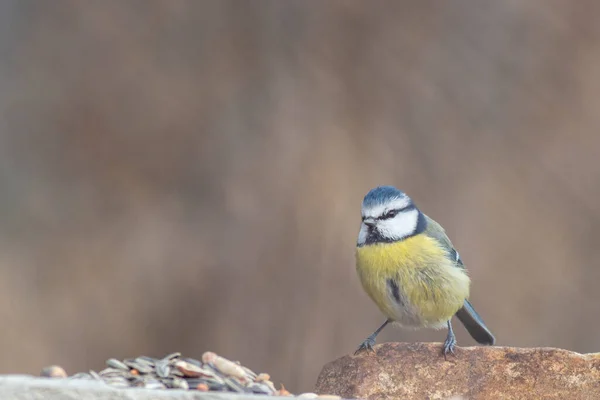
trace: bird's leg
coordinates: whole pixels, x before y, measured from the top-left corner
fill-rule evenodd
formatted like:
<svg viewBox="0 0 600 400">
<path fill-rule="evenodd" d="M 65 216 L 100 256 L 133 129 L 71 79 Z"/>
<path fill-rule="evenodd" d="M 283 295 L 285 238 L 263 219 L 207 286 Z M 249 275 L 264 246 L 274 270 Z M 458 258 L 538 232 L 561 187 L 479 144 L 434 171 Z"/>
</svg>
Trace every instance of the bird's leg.
<svg viewBox="0 0 600 400">
<path fill-rule="evenodd" d="M 443 346 L 443 353 L 445 360 L 446 358 L 448 353 L 454 354 L 454 350 L 457 343 L 452 327 L 451 322 L 449 319 L 447 323 L 448 331 L 447 337 L 446 339 Z"/>
<path fill-rule="evenodd" d="M 368 337 L 368 338 L 364 340 L 355 352 L 354 355 L 358 354 L 361 350 L 373 351 L 373 347 L 375 344 L 377 335 L 387 326 L 387 324 L 391 322 L 388 318 L 375 332 Z"/>
</svg>

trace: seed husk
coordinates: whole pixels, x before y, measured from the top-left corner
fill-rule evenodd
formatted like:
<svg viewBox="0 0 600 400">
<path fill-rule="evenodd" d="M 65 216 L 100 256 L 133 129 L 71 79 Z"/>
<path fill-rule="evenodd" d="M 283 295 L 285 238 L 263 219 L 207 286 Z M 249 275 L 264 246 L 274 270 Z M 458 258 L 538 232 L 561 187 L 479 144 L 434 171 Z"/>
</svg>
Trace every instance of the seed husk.
<svg viewBox="0 0 600 400">
<path fill-rule="evenodd" d="M 269 380 L 265 380 L 265 381 L 261 382 L 266 385 L 271 389 L 273 393 L 276 393 L 277 391 L 273 382 Z"/>
<path fill-rule="evenodd" d="M 160 361 L 146 356 L 145 356 L 141 356 L 136 358 L 131 362 L 138 364 L 144 365 L 150 367 L 155 367 L 156 363 Z"/>
<path fill-rule="evenodd" d="M 277 395 L 282 396 L 291 396 L 291 393 L 285 389 L 284 385 L 282 383 L 281 385 L 281 389 L 276 392 Z"/>
<path fill-rule="evenodd" d="M 215 381 L 210 381 L 211 380 L 207 381 L 207 383 L 208 386 L 211 391 L 226 391 L 228 390 L 228 386 L 224 383 L 217 382 Z"/>
<path fill-rule="evenodd" d="M 150 373 L 155 369 L 146 361 L 139 361 L 136 359 L 128 359 L 123 361 L 124 364 L 129 367 L 129 368 L 138 370 L 141 373 L 146 374 Z"/>
<path fill-rule="evenodd" d="M 115 377 L 104 378 L 103 381 L 107 384 L 112 387 L 119 387 L 123 388 L 130 387 L 130 384 L 128 380 L 124 377 L 115 376 Z"/>
<path fill-rule="evenodd" d="M 190 363 L 183 361 L 179 360 L 173 365 L 187 377 L 197 377 L 205 375 L 205 374 L 202 368 Z"/>
<path fill-rule="evenodd" d="M 158 376 L 162 378 L 166 378 L 168 377 L 170 372 L 169 359 L 163 359 L 156 363 L 155 369 Z"/>
<path fill-rule="evenodd" d="M 244 381 L 248 380 L 248 376 L 242 367 L 231 361 L 219 356 L 214 353 L 210 352 L 205 352 L 202 357 L 203 362 L 214 365 L 217 370 L 222 373 L 226 375 L 232 376 Z"/>
<path fill-rule="evenodd" d="M 169 381 L 165 382 L 167 387 L 170 388 L 188 390 L 189 388 L 189 384 L 185 379 L 175 378 L 174 378 Z"/>
<path fill-rule="evenodd" d="M 242 393 L 246 392 L 244 385 L 239 382 L 239 381 L 232 377 L 229 377 L 224 379 L 225 383 L 231 390 L 235 392 Z"/>
<path fill-rule="evenodd" d="M 147 356 L 140 356 L 135 359 L 140 360 L 146 362 L 152 365 L 154 365 L 158 360 L 155 358 Z"/>
<path fill-rule="evenodd" d="M 88 373 L 84 372 L 80 372 L 68 378 L 69 379 L 78 380 L 76 379 L 90 380 L 94 378 Z"/>
<path fill-rule="evenodd" d="M 144 388 L 149 389 L 166 389 L 166 385 L 165 385 L 161 382 L 157 380 L 149 380 L 144 383 Z"/>
<path fill-rule="evenodd" d="M 109 367 L 116 369 L 125 371 L 129 371 L 130 367 L 129 367 L 124 363 L 114 358 L 111 358 L 106 361 L 106 365 Z"/>
<path fill-rule="evenodd" d="M 270 375 L 265 373 L 260 373 L 255 379 L 256 382 L 267 381 L 271 380 L 270 379 Z"/>
<path fill-rule="evenodd" d="M 99 372 L 99 375 L 104 378 L 109 378 L 115 376 L 123 376 L 125 371 L 118 369 L 110 367 L 109 367 Z M 127 372 L 130 372 L 128 368 Z"/>
<path fill-rule="evenodd" d="M 96 372 L 92 370 L 90 370 L 89 373 L 92 377 L 93 379 L 98 380 L 102 380 L 102 377 Z"/>
<path fill-rule="evenodd" d="M 162 359 L 165 360 L 170 360 L 178 358 L 182 355 L 181 354 L 180 352 L 175 352 L 170 354 L 169 354 Z"/>
<path fill-rule="evenodd" d="M 107 367 L 99 372 L 91 371 L 79 373 L 69 377 L 64 372 L 66 379 L 77 379 L 98 380 L 115 389 L 122 389 L 136 387 L 157 390 L 171 389 L 242 393 L 261 395 L 292 395 L 282 386 L 280 390 L 276 390 L 269 374 L 264 373 L 258 374 L 243 365 L 238 361 L 232 361 L 220 356 L 213 352 L 205 352 L 202 356 L 202 361 L 191 358 L 184 357 L 177 351 L 159 359 L 143 355 L 136 358 L 128 358 L 121 361 L 115 358 L 111 358 L 106 361 Z M 42 376 L 51 376 L 58 366 L 50 366 L 41 371 Z M 64 376 L 59 373 L 53 376 Z"/>
<path fill-rule="evenodd" d="M 270 387 L 264 384 L 258 383 L 252 383 L 247 386 L 247 388 L 251 393 L 260 394 L 264 394 L 271 395 L 275 393 L 271 391 Z"/>
<path fill-rule="evenodd" d="M 244 371 L 247 378 L 252 381 L 256 380 L 258 376 L 257 374 L 248 368 L 244 366 L 241 366 L 241 367 Z"/>
<path fill-rule="evenodd" d="M 184 361 L 186 362 L 194 365 L 198 367 L 202 367 L 203 366 L 202 362 L 199 361 L 195 359 L 184 357 L 179 359 L 182 361 Z"/>
</svg>

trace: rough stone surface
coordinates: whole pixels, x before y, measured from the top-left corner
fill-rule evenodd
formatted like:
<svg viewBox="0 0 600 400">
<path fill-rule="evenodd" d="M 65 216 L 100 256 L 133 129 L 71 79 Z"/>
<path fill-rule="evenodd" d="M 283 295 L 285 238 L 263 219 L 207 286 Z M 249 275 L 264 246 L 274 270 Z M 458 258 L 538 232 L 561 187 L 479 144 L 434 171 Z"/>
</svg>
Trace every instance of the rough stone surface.
<svg viewBox="0 0 600 400">
<path fill-rule="evenodd" d="M 447 362 L 440 353 L 441 343 L 386 343 L 375 346 L 375 352 L 345 356 L 326 365 L 318 378 L 315 392 L 336 394 L 346 398 L 383 399 L 445 399 L 460 395 L 469 400 L 488 399 L 600 399 L 600 353 L 584 355 L 560 349 L 548 348 L 472 347 L 457 347 L 455 356 L 449 356 Z"/>
<path fill-rule="evenodd" d="M 231 393 L 203 392 L 178 390 L 157 390 L 132 388 L 128 389 L 114 389 L 101 382 L 94 381 L 55 379 L 16 375 L 0 376 L 0 399 L 5 400 L 110 400 L 215 400 L 273 400 L 290 399 L 290 397 L 267 396 L 257 395 L 239 395 Z"/>
</svg>

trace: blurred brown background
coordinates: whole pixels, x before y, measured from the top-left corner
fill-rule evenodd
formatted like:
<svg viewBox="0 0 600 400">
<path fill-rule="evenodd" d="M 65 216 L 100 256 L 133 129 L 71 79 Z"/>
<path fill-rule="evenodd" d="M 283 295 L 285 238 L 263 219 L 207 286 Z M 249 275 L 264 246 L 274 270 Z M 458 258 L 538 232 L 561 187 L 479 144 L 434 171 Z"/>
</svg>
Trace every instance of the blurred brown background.
<svg viewBox="0 0 600 400">
<path fill-rule="evenodd" d="M 360 288 L 353 267 L 361 199 L 372 186 L 391 183 L 408 192 L 422 209 L 444 225 L 472 273 L 472 301 L 497 336 L 499 345 L 560 347 L 581 352 L 600 351 L 599 307 L 600 159 L 600 3 L 593 1 L 457 1 L 453 2 L 345 1 L 43 1 L 3 0 L 0 5 L 0 373 L 36 373 L 48 363 L 62 364 L 69 373 L 100 368 L 107 357 L 158 356 L 177 350 L 197 359 L 208 349 L 267 373 L 294 391 L 310 391 L 323 364 L 351 351 L 384 320 Z M 387 329 L 379 341 L 443 341 L 445 332 Z M 456 323 L 459 345 L 474 343 Z"/>
</svg>

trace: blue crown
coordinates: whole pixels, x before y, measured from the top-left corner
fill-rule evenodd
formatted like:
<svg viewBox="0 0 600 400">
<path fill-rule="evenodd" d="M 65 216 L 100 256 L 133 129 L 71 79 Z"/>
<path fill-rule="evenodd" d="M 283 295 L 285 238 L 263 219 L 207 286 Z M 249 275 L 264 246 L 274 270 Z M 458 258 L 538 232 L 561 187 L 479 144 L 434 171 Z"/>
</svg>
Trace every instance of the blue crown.
<svg viewBox="0 0 600 400">
<path fill-rule="evenodd" d="M 396 188 L 392 186 L 379 186 L 369 191 L 365 196 L 362 204 L 366 207 L 372 207 L 386 203 L 393 199 L 401 198 L 406 196 L 405 193 Z"/>
</svg>

